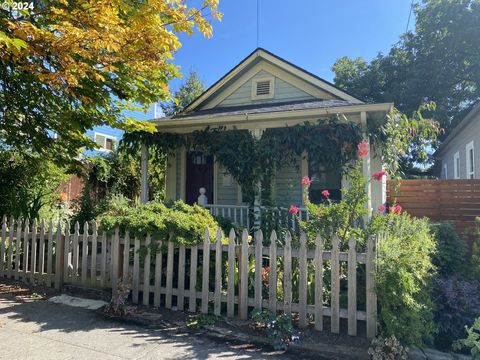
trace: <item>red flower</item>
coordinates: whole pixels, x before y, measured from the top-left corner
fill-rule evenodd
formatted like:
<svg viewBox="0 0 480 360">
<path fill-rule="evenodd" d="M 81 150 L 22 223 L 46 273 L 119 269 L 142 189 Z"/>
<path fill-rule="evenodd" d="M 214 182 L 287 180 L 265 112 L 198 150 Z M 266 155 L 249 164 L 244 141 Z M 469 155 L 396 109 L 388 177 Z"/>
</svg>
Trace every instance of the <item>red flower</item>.
<svg viewBox="0 0 480 360">
<path fill-rule="evenodd" d="M 297 215 L 299 212 L 298 206 L 297 208 L 295 205 L 291 205 L 289 211 L 290 214 Z"/>
<path fill-rule="evenodd" d="M 384 213 L 386 208 L 384 204 L 381 204 L 378 208 L 378 210 L 380 213 Z"/>
<path fill-rule="evenodd" d="M 62 202 L 66 202 L 68 199 L 68 195 L 64 192 L 62 192 L 59 196 L 59 201 Z"/>
<path fill-rule="evenodd" d="M 363 160 L 369 153 L 369 145 L 367 142 L 363 141 L 357 145 L 357 153 L 359 160 Z"/>
<path fill-rule="evenodd" d="M 269 277 L 270 267 L 267 266 L 262 268 L 262 279 L 267 285 L 269 282 Z"/>
<path fill-rule="evenodd" d="M 383 176 L 387 175 L 385 171 L 377 171 L 372 174 L 372 179 L 376 179 L 377 181 L 381 181 Z"/>
<path fill-rule="evenodd" d="M 330 195 L 329 191 L 326 189 L 324 190 L 323 190 L 321 194 L 325 197 L 327 197 L 327 199 Z"/>
<path fill-rule="evenodd" d="M 394 205 L 389 208 L 390 213 L 400 215 L 402 211 L 402 207 L 399 205 Z"/>
<path fill-rule="evenodd" d="M 311 183 L 311 179 L 307 176 L 304 176 L 302 179 L 301 183 L 303 186 L 310 187 Z"/>
</svg>

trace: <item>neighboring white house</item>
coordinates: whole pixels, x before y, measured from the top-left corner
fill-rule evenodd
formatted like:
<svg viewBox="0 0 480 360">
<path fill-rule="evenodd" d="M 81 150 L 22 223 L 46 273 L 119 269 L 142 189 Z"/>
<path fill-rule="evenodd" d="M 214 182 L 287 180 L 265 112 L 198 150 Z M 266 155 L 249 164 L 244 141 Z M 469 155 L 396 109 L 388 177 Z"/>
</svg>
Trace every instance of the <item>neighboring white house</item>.
<svg viewBox="0 0 480 360">
<path fill-rule="evenodd" d="M 188 134 L 196 130 L 221 126 L 227 129 L 247 129 L 257 136 L 261 136 L 263 129 L 276 128 L 311 122 L 337 114 L 343 114 L 347 120 L 359 124 L 366 131 L 368 122 L 374 118 L 384 118 L 393 106 L 391 103 L 369 104 L 363 102 L 326 81 L 263 49 L 259 48 L 254 51 L 189 105 L 182 113 L 170 118 L 160 118 L 154 120 L 160 132 Z M 189 152 L 185 149 L 181 149 L 169 158 L 166 179 L 166 199 L 182 199 L 188 203 L 197 202 L 200 188 L 206 188 L 207 203 L 213 208 L 230 212 L 247 205 L 243 201 L 240 187 L 232 177 L 213 158 Z M 300 177 L 307 175 L 314 177 L 314 186 L 332 191 L 339 191 L 344 183 L 339 171 L 335 173 L 313 173 L 309 166 L 308 155 L 303 158 L 299 157 L 297 166 L 287 166 L 277 171 L 275 182 L 276 204 L 286 207 L 290 204 L 303 205 Z M 367 190 L 371 192 L 370 209 L 374 211 L 378 206 L 386 201 L 385 181 L 372 183 Z M 364 174 L 370 178 L 371 173 L 382 169 L 381 158 L 374 153 L 371 146 L 371 155 L 364 164 Z"/>
<path fill-rule="evenodd" d="M 439 165 L 439 177 L 442 179 L 476 179 L 480 178 L 480 104 L 477 104 L 457 126 L 452 131 L 437 150 L 434 155 Z"/>
</svg>

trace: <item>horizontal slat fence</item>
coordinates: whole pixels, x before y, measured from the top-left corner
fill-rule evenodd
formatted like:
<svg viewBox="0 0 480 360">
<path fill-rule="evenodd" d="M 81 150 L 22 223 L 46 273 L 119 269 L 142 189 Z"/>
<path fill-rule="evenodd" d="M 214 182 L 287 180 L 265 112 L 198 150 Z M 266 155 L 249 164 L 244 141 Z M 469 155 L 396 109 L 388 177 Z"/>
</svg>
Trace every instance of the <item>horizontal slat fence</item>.
<svg viewBox="0 0 480 360">
<path fill-rule="evenodd" d="M 395 181 L 387 181 L 387 201 L 391 204 L 395 202 L 402 206 L 403 209 L 413 216 L 420 217 L 428 217 L 435 221 L 451 221 L 460 233 L 475 226 L 475 218 L 480 215 L 480 180 L 472 179 L 470 180 L 401 180 L 399 184 Z"/>
<path fill-rule="evenodd" d="M 42 283 L 59 288 L 64 284 L 75 284 L 115 290 L 120 281 L 131 283 L 131 302 L 195 312 L 221 314 L 246 320 L 253 309 L 294 314 L 300 328 L 312 323 L 317 330 L 324 330 L 324 319 L 329 318 L 330 332 L 340 333 L 341 319 L 345 319 L 348 335 L 357 336 L 357 321 L 365 321 L 367 336 L 372 338 L 376 333 L 376 297 L 374 292 L 375 242 L 373 238 L 368 239 L 366 252 L 357 252 L 357 243 L 352 239 L 341 252 L 339 239 L 333 236 L 330 249 L 325 249 L 325 241 L 319 235 L 309 247 L 305 234 L 301 233 L 299 239 L 294 239 L 288 231 L 281 240 L 273 230 L 266 242 L 261 230 L 254 234 L 253 241 L 246 230 L 237 235 L 232 229 L 227 237 L 220 231 L 212 235 L 206 230 L 203 244 L 191 246 L 179 244 L 172 233 L 168 239 L 158 240 L 149 235 L 140 238 L 128 233 L 120 234 L 118 230 L 111 234 L 99 231 L 96 224 L 75 225 L 71 231 L 70 225 L 8 219 L 2 219 L 0 255 L 0 277 L 21 279 L 27 282 Z M 341 281 L 347 281 L 346 308 L 341 308 Z M 365 310 L 358 310 L 356 292 L 366 294 Z M 360 265 L 366 274 L 366 282 L 359 284 L 357 274 Z M 325 300 L 324 291 L 326 282 L 331 283 L 329 296 Z"/>
</svg>

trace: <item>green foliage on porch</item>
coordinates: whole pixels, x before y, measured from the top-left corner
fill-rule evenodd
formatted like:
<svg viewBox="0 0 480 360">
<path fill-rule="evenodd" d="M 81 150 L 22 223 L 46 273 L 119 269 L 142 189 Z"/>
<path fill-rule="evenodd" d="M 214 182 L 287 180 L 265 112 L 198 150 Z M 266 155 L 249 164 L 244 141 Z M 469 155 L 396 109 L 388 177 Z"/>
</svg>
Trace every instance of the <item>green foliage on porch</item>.
<svg viewBox="0 0 480 360">
<path fill-rule="evenodd" d="M 218 224 L 209 212 L 197 205 L 190 206 L 180 201 L 169 203 L 151 202 L 134 206 L 129 206 L 113 207 L 109 209 L 103 214 L 99 216 L 100 228 L 112 233 L 118 227 L 123 234 L 128 229 L 133 236 L 145 236 L 148 232 L 155 239 L 167 240 L 171 234 L 174 234 L 171 241 L 176 241 L 185 245 L 191 245 L 203 243 L 205 235 L 205 229 L 209 228 L 210 234 L 216 234 L 219 228 Z"/>
</svg>

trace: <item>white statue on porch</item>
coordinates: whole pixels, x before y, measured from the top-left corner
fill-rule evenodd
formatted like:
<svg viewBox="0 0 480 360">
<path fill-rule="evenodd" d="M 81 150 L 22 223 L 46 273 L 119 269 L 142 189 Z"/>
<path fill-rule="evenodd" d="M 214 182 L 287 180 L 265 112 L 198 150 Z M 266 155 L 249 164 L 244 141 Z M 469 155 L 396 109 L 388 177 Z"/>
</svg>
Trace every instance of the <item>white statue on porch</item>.
<svg viewBox="0 0 480 360">
<path fill-rule="evenodd" d="M 206 190 L 204 187 L 201 187 L 199 190 L 200 195 L 198 197 L 197 201 L 198 205 L 199 205 L 203 208 L 205 208 L 208 202 L 208 199 L 206 195 L 205 196 Z"/>
</svg>

